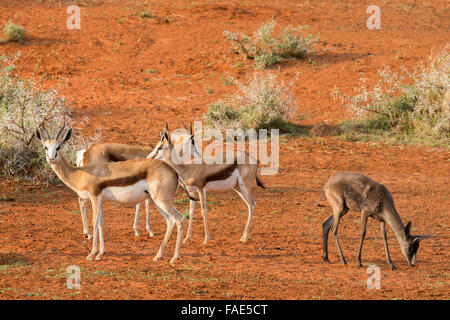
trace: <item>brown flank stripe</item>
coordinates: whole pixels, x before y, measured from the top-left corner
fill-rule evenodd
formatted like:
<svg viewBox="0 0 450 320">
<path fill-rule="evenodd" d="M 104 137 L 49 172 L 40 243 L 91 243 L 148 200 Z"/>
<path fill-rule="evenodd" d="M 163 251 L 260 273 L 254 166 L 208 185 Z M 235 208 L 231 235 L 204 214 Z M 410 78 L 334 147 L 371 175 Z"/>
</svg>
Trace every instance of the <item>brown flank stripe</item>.
<svg viewBox="0 0 450 320">
<path fill-rule="evenodd" d="M 203 188 L 208 182 L 213 181 L 218 181 L 225 180 L 230 177 L 233 172 L 236 168 L 238 164 L 237 163 L 233 163 L 233 164 L 228 165 L 222 169 L 207 176 L 204 179 Z"/>
<path fill-rule="evenodd" d="M 138 181 L 146 179 L 148 171 L 144 170 L 134 175 L 128 176 L 127 176 L 115 179 L 107 180 L 103 181 L 96 185 L 95 190 L 94 188 L 94 193 L 96 196 L 100 194 L 103 189 L 110 187 L 122 187 L 132 185 L 138 182 Z"/>
</svg>

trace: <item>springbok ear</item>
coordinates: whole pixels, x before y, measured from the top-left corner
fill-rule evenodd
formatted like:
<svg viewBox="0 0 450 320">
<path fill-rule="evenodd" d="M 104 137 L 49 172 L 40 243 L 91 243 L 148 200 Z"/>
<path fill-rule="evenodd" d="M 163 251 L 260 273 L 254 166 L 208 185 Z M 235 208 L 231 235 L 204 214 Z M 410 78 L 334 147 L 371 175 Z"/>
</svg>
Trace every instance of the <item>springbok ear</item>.
<svg viewBox="0 0 450 320">
<path fill-rule="evenodd" d="M 72 133 L 72 128 L 70 128 L 66 134 L 62 142 L 63 143 L 67 142 L 71 137 Z"/>
<path fill-rule="evenodd" d="M 407 236 L 411 235 L 410 234 L 411 225 L 411 221 L 409 221 L 406 226 L 404 230 L 405 230 L 406 237 Z"/>
<path fill-rule="evenodd" d="M 169 143 L 170 140 L 169 135 L 167 131 L 164 131 L 164 137 Z"/>
<path fill-rule="evenodd" d="M 421 235 L 423 236 L 418 236 L 413 240 L 418 242 L 420 241 L 427 238 L 431 237 L 431 235 Z"/>
<path fill-rule="evenodd" d="M 36 128 L 35 135 L 38 140 L 43 140 L 41 138 L 41 134 L 38 128 L 37 130 Z"/>
</svg>

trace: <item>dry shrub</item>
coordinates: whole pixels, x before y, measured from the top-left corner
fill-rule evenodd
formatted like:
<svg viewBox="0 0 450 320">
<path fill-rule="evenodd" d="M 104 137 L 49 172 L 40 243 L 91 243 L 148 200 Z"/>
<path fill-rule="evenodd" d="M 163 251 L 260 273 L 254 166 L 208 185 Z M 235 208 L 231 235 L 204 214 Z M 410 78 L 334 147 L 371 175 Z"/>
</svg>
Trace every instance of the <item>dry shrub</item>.
<svg viewBox="0 0 450 320">
<path fill-rule="evenodd" d="M 412 74 L 402 67 L 400 75 L 386 67 L 378 73 L 380 78 L 379 83 L 371 89 L 367 88 L 363 79 L 361 79 L 360 87 L 355 90 L 355 95 L 347 96 L 341 93 L 336 86 L 333 97 L 341 99 L 342 105 L 356 117 L 356 125 L 360 129 L 381 134 L 385 132 L 415 139 L 449 140 L 450 136 L 450 95 L 449 91 L 450 59 L 447 46 L 436 58 L 432 59 L 429 67 L 423 67 Z"/>
<path fill-rule="evenodd" d="M 260 28 L 254 32 L 251 36 L 241 33 L 232 33 L 228 31 L 224 31 L 225 36 L 234 43 L 236 49 L 247 58 L 255 60 L 255 69 L 261 69 L 268 68 L 286 59 L 300 59 L 304 58 L 306 54 L 319 39 L 314 37 L 310 34 L 306 37 L 302 34 L 302 30 L 308 26 L 301 26 L 295 27 L 289 26 L 282 30 L 278 36 L 274 36 L 275 21 L 272 20 L 262 24 Z"/>
<path fill-rule="evenodd" d="M 295 115 L 297 108 L 297 103 L 291 91 L 292 86 L 295 79 L 288 84 L 278 80 L 274 74 L 267 72 L 255 72 L 252 78 L 243 84 L 239 82 L 235 81 L 237 88 L 237 92 L 225 99 L 212 104 L 210 106 L 204 117 L 205 124 L 211 128 L 222 129 L 235 129 L 240 128 L 244 130 L 251 129 L 270 129 L 274 128 L 283 129 L 288 121 Z"/>
<path fill-rule="evenodd" d="M 6 37 L 4 41 L 7 42 L 17 42 L 21 44 L 23 44 L 24 34 L 25 36 L 25 30 L 22 26 L 16 25 L 10 21 L 8 21 L 5 25 L 3 29 L 3 33 Z"/>
<path fill-rule="evenodd" d="M 0 74 L 0 176 L 28 180 L 38 183 L 57 181 L 55 175 L 46 162 L 44 151 L 41 144 L 34 136 L 36 129 L 44 124 L 49 132 L 54 135 L 65 122 L 67 127 L 77 125 L 83 126 L 87 120 L 86 118 L 76 124 L 71 117 L 71 111 L 64 98 L 60 97 L 56 90 L 42 91 L 34 85 L 32 81 L 25 80 L 12 75 L 14 68 L 14 62 L 20 55 L 10 57 L 0 56 L 1 67 Z M 84 138 L 79 135 L 75 135 L 74 139 L 69 141 L 65 148 L 65 155 L 69 162 L 75 161 L 76 149 L 90 145 L 99 139 L 98 135 L 91 138 Z"/>
</svg>

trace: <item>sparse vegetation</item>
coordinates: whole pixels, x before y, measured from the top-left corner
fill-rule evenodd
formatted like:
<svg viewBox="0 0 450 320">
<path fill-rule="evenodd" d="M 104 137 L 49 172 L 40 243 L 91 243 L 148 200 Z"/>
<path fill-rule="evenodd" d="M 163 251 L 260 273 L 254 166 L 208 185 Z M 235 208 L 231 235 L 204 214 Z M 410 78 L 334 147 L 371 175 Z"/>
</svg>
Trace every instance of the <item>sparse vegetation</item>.
<svg viewBox="0 0 450 320">
<path fill-rule="evenodd" d="M 3 33 L 5 37 L 4 42 L 17 42 L 23 45 L 23 41 L 25 33 L 25 29 L 21 26 L 15 24 L 10 21 L 8 21 L 5 25 L 3 29 Z"/>
<path fill-rule="evenodd" d="M 0 176 L 29 180 L 36 182 L 56 182 L 56 176 L 46 163 L 42 146 L 34 138 L 34 131 L 44 123 L 49 132 L 55 132 L 64 122 L 71 127 L 75 124 L 71 117 L 71 111 L 64 98 L 58 96 L 57 90 L 40 91 L 33 82 L 12 75 L 14 68 L 13 62 L 20 56 L 10 57 L 0 56 L 0 74 Z M 78 135 L 77 139 L 67 144 L 66 150 L 67 158 L 73 161 L 75 156 L 76 147 L 80 148 L 88 145 L 99 138 L 85 139 Z M 87 117 L 79 124 L 83 125 Z"/>
<path fill-rule="evenodd" d="M 334 98 L 340 99 L 344 107 L 354 115 L 356 119 L 344 123 L 342 127 L 346 134 L 354 132 L 369 134 L 394 136 L 399 139 L 414 141 L 448 142 L 450 137 L 450 95 L 449 91 L 450 59 L 447 47 L 439 56 L 432 60 L 430 66 L 413 73 L 403 69 L 399 75 L 387 67 L 378 72 L 380 78 L 379 83 L 371 89 L 366 88 L 365 82 L 361 79 L 361 85 L 353 96 L 347 96 L 342 94 L 337 87 L 333 94 Z"/>
<path fill-rule="evenodd" d="M 251 36 L 241 33 L 232 33 L 226 30 L 224 34 L 228 39 L 233 41 L 236 49 L 247 58 L 255 61 L 255 69 L 261 69 L 268 68 L 286 59 L 300 59 L 304 58 L 307 52 L 311 50 L 313 46 L 319 39 L 310 34 L 305 37 L 301 31 L 308 26 L 301 26 L 295 27 L 289 26 L 282 30 L 278 36 L 274 36 L 275 21 L 271 20 L 262 24 L 260 28 L 254 32 Z"/>
<path fill-rule="evenodd" d="M 228 78 L 222 77 L 220 78 L 222 83 L 227 86 L 232 86 L 234 82 L 234 78 L 231 76 L 226 77 Z"/>
<path fill-rule="evenodd" d="M 155 17 L 153 13 L 150 11 L 143 11 L 139 13 L 139 17 L 143 19 L 148 18 L 153 18 Z"/>
<path fill-rule="evenodd" d="M 293 84 L 292 80 L 288 85 L 284 83 L 271 73 L 255 72 L 253 76 L 247 83 L 243 84 L 235 81 L 237 88 L 237 92 L 226 99 L 212 103 L 204 117 L 205 124 L 211 128 L 222 129 L 236 129 L 240 128 L 244 130 L 251 129 L 266 129 L 277 128 L 282 130 L 288 127 L 288 122 L 296 112 L 297 106 L 296 100 L 290 90 Z"/>
</svg>

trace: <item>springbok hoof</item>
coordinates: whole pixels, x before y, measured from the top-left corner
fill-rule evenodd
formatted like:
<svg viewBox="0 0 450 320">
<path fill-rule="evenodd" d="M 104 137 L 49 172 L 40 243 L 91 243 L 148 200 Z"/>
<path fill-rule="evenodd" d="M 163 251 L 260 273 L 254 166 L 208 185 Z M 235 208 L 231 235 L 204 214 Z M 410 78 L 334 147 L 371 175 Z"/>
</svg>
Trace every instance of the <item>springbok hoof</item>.
<svg viewBox="0 0 450 320">
<path fill-rule="evenodd" d="M 174 257 L 170 260 L 170 264 L 175 264 L 176 262 L 179 258 L 180 257 Z"/>
<path fill-rule="evenodd" d="M 248 237 L 243 237 L 245 236 L 241 237 L 241 239 L 239 241 L 243 243 L 247 243 L 248 241 Z"/>
</svg>

